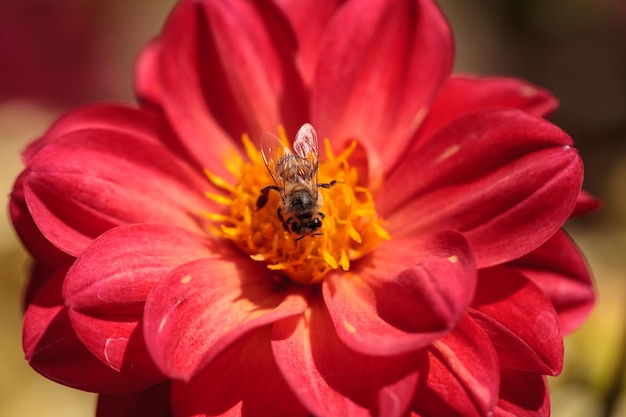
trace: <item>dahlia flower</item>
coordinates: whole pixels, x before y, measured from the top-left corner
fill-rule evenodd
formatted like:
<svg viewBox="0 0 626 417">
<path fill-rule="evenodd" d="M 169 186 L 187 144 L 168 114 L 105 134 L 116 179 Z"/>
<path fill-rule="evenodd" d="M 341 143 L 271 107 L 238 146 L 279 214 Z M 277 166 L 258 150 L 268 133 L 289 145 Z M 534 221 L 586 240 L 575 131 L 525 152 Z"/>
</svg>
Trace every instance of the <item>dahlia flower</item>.
<svg viewBox="0 0 626 417">
<path fill-rule="evenodd" d="M 452 75 L 453 42 L 449 26 L 433 0 L 311 1 L 182 0 L 177 4 L 160 35 L 141 53 L 136 74 L 137 107 L 101 103 L 69 112 L 23 152 L 25 167 L 11 194 L 10 211 L 16 231 L 35 261 L 25 298 L 24 349 L 32 367 L 53 381 L 99 394 L 97 416 L 109 416 L 546 416 L 550 411 L 546 376 L 559 374 L 563 358 L 563 335 L 578 327 L 595 300 L 589 271 L 579 251 L 561 228 L 567 218 L 593 208 L 596 200 L 581 192 L 583 165 L 570 137 L 545 119 L 558 104 L 549 92 L 521 80 Z M 313 203 L 294 208 L 288 197 L 302 188 Z M 262 136 L 274 138 L 271 145 L 259 145 Z"/>
</svg>

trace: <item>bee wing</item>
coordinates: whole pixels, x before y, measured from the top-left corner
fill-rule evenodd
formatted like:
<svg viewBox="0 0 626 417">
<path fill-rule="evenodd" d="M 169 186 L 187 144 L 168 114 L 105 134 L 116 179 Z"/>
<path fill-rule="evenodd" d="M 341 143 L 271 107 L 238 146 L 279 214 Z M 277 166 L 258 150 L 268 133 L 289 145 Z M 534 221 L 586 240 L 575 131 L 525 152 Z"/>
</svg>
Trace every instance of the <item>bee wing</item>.
<svg viewBox="0 0 626 417">
<path fill-rule="evenodd" d="M 318 147 L 318 138 L 315 129 L 309 123 L 305 123 L 300 128 L 297 133 L 293 144 L 293 148 L 297 156 L 303 159 L 308 160 L 313 168 L 317 171 L 319 154 Z"/>
<path fill-rule="evenodd" d="M 261 135 L 260 144 L 261 153 L 267 168 L 282 196 L 284 199 L 285 179 L 277 170 L 279 163 L 284 163 L 286 161 L 295 159 L 294 155 L 288 147 L 277 137 L 270 133 L 266 132 Z"/>
<path fill-rule="evenodd" d="M 317 197 L 318 189 L 317 178 L 319 151 L 318 148 L 318 139 L 317 134 L 313 126 L 308 123 L 304 123 L 300 128 L 297 133 L 293 144 L 293 148 L 298 158 L 305 163 L 300 163 L 300 167 L 306 167 L 307 172 L 302 172 L 302 177 L 307 179 L 309 187 L 312 193 Z"/>
</svg>

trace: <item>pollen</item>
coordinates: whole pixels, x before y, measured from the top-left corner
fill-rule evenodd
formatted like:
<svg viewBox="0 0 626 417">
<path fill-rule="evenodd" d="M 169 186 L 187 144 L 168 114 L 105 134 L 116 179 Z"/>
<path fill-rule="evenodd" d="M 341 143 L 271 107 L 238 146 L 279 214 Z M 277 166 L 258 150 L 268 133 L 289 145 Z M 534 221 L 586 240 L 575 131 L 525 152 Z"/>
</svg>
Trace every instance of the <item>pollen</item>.
<svg viewBox="0 0 626 417">
<path fill-rule="evenodd" d="M 274 189 L 267 190 L 267 202 L 259 209 L 257 203 L 264 187 L 276 185 L 259 150 L 255 147 L 247 135 L 242 135 L 247 159 L 234 152 L 224 158 L 226 166 L 236 179 L 234 184 L 210 172 L 205 172 L 209 180 L 215 187 L 215 191 L 205 193 L 206 197 L 223 206 L 223 211 L 203 214 L 210 222 L 209 231 L 217 237 L 231 241 L 253 260 L 265 263 L 267 268 L 278 275 L 304 285 L 320 282 L 327 273 L 333 270 L 349 271 L 350 265 L 390 237 L 375 209 L 373 196 L 368 189 L 360 185 L 357 170 L 349 165 L 348 159 L 356 147 L 356 142 L 335 156 L 328 140 L 324 141 L 326 160 L 320 161 L 317 173 L 317 183 L 327 185 L 319 187 L 319 197 L 323 203 L 320 210 L 322 225 L 318 232 L 300 236 L 289 229 L 279 211 L 284 205 L 281 191 Z M 282 129 L 280 142 L 288 143 Z"/>
</svg>

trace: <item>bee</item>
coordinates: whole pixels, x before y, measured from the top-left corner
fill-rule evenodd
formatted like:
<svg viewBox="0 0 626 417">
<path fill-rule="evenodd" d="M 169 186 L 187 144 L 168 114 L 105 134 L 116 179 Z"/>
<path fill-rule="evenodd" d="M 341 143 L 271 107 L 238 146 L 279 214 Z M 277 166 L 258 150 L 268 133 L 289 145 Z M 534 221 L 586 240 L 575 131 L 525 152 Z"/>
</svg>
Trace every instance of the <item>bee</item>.
<svg viewBox="0 0 626 417">
<path fill-rule="evenodd" d="M 323 199 L 318 188 L 330 188 L 337 182 L 333 180 L 329 183 L 318 183 L 317 175 L 318 171 L 318 140 L 316 132 L 310 124 L 306 123 L 298 130 L 293 145 L 293 152 L 274 135 L 265 132 L 261 137 L 260 142 L 261 153 L 267 168 L 274 181 L 274 185 L 269 185 L 261 189 L 261 193 L 256 202 L 257 210 L 263 208 L 267 203 L 269 198 L 268 194 L 272 190 L 278 191 L 282 200 L 277 212 L 278 217 L 281 221 L 285 230 L 299 236 L 296 241 L 308 236 L 322 234 L 320 230 L 325 216 L 321 209 L 323 205 Z"/>
</svg>

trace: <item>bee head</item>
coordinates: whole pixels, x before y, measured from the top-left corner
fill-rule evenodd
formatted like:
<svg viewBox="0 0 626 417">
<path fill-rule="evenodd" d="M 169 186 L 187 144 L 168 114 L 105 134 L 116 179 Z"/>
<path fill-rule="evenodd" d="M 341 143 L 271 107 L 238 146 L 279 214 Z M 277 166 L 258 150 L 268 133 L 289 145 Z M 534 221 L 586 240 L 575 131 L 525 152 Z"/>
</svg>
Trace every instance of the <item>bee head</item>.
<svg viewBox="0 0 626 417">
<path fill-rule="evenodd" d="M 299 235 L 308 235 L 313 234 L 321 228 L 323 223 L 321 218 L 315 217 L 308 221 L 300 222 L 291 222 L 291 231 Z"/>
</svg>

